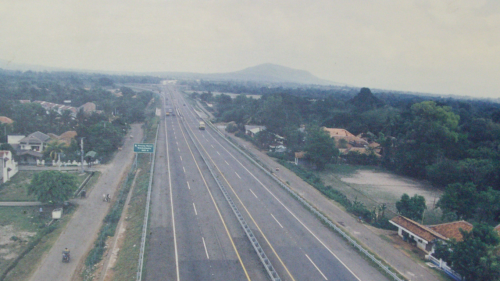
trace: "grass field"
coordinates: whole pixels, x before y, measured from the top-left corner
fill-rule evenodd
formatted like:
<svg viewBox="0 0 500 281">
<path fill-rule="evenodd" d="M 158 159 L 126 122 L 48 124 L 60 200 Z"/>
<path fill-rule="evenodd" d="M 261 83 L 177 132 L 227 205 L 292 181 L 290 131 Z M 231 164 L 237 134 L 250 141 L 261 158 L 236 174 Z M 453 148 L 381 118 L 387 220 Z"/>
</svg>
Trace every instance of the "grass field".
<svg viewBox="0 0 500 281">
<path fill-rule="evenodd" d="M 64 215 L 62 219 L 53 223 L 50 228 L 45 225 L 51 220 L 51 213 L 54 208 L 61 207 L 54 205 L 43 205 L 41 214 L 40 211 L 40 206 L 32 207 L 0 207 L 0 276 L 4 273 L 6 269 L 16 262 L 15 266 L 9 273 L 4 280 L 27 280 L 41 260 L 41 258 L 52 246 L 68 221 L 70 220 L 75 208 L 72 204 L 65 208 Z M 14 197 L 16 189 L 25 189 L 32 177 L 35 171 L 20 171 L 16 177 L 11 180 L 7 189 L 1 189 L 8 194 L 11 201 L 24 201 L 22 196 Z M 87 189 L 90 189 L 95 183 L 100 173 L 97 173 L 87 184 Z M 77 174 L 78 184 L 81 184 L 88 174 L 80 175 Z M 18 259 L 19 255 L 23 253 L 25 255 Z"/>
<path fill-rule="evenodd" d="M 31 239 L 37 240 L 32 249 L 28 252 L 19 260 L 17 264 L 9 273 L 3 281 L 9 281 L 28 280 L 31 275 L 41 261 L 41 257 L 50 249 L 64 229 L 65 225 L 69 222 L 76 208 L 73 205 L 65 209 L 65 214 L 61 220 L 57 221 L 53 224 L 54 230 L 47 234 L 39 236 L 35 236 Z M 47 214 L 50 214 L 51 209 L 47 208 Z M 25 248 L 30 246 L 29 244 L 25 243 Z M 18 207 L 9 207 L 12 208 L 20 208 Z"/>
<path fill-rule="evenodd" d="M 35 201 L 34 196 L 27 194 L 27 187 L 30 183 L 33 176 L 36 172 L 34 171 L 20 171 L 6 183 L 0 185 L 0 201 Z"/>
<path fill-rule="evenodd" d="M 27 188 L 31 181 L 35 173 L 39 173 L 39 171 L 19 171 L 11 180 L 4 184 L 0 185 L 0 201 L 37 201 L 33 195 L 28 195 Z M 77 172 L 71 172 L 77 176 L 78 186 L 84 181 L 88 174 L 80 174 Z"/>
<path fill-rule="evenodd" d="M 435 205 L 442 191 L 434 188 L 424 183 L 407 178 L 399 176 L 376 167 L 344 165 L 328 165 L 324 171 L 317 173 L 325 185 L 329 185 L 346 195 L 351 200 L 357 200 L 361 202 L 370 210 L 379 205 L 384 203 L 388 206 L 386 214 L 389 218 L 396 215 L 396 211 L 395 203 L 400 200 L 402 194 L 406 193 L 412 196 L 416 194 L 424 196 L 426 199 L 427 209 L 424 216 L 424 224 L 436 224 L 442 222 L 440 209 L 436 209 Z"/>
<path fill-rule="evenodd" d="M 0 207 L 0 273 L 3 273 L 6 269 L 29 245 L 29 243 L 38 238 L 37 236 L 51 219 L 51 211 L 57 206 L 43 206 L 43 213 L 39 212 L 39 206 L 34 207 Z M 20 278 L 15 278 L 11 280 L 23 280 Z M 72 207 L 67 210 L 72 211 Z M 29 265 L 34 261 L 30 261 Z"/>
</svg>

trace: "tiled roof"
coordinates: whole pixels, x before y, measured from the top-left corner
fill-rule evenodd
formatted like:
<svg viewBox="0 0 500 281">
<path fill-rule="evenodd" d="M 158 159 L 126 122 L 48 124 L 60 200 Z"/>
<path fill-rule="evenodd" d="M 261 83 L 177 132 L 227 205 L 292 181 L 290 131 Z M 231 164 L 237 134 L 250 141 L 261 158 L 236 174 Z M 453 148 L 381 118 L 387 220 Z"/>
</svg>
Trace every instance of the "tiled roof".
<svg viewBox="0 0 500 281">
<path fill-rule="evenodd" d="M 1 150 L 0 153 L 0 158 L 3 159 L 5 157 L 10 157 L 10 151 L 8 150 Z"/>
<path fill-rule="evenodd" d="M 398 216 L 393 218 L 389 221 L 391 222 L 406 229 L 419 237 L 424 239 L 429 242 L 433 241 L 433 240 L 439 238 L 437 239 L 447 240 L 447 238 L 433 230 L 428 227 L 427 227 L 407 218 L 402 216 Z"/>
<path fill-rule="evenodd" d="M 0 116 L 0 123 L 11 124 L 13 123 L 13 120 L 9 118 L 4 116 Z"/>
<path fill-rule="evenodd" d="M 71 140 L 75 138 L 77 136 L 77 132 L 75 131 L 66 131 L 58 137 L 58 141 L 59 140 L 69 146 L 71 144 Z"/>
<path fill-rule="evenodd" d="M 31 136 L 35 137 L 44 142 L 50 139 L 50 137 L 49 136 L 45 134 L 40 132 L 41 131 L 36 131 L 38 132 L 35 132 L 29 135 L 30 136 Z"/>
<path fill-rule="evenodd" d="M 75 138 L 77 136 L 77 132 L 75 131 L 67 131 L 65 132 L 59 136 L 60 139 Z"/>
<path fill-rule="evenodd" d="M 345 129 L 335 128 L 328 128 L 324 127 L 323 129 L 330 134 L 330 137 L 342 137 L 355 138 L 357 137 Z"/>
<path fill-rule="evenodd" d="M 19 156 L 26 155 L 30 155 L 38 158 L 42 158 L 43 157 L 43 153 L 37 152 L 38 151 L 27 150 L 23 150 L 18 153 Z"/>
<path fill-rule="evenodd" d="M 77 109 L 79 109 L 83 108 L 84 112 L 88 113 L 96 111 L 96 106 L 95 104 L 91 102 L 88 102 L 84 104 Z"/>
<path fill-rule="evenodd" d="M 472 230 L 473 229 L 473 225 L 467 222 L 462 220 L 463 221 L 458 221 L 447 223 L 437 225 L 429 226 L 429 228 L 430 228 L 444 236 L 450 239 L 453 238 L 457 240 L 458 241 L 462 241 L 463 237 L 459 229 L 462 229 L 468 232 Z"/>
<path fill-rule="evenodd" d="M 36 132 L 31 134 L 24 138 L 20 140 L 19 139 L 19 143 L 38 144 L 40 144 L 49 140 L 50 140 L 50 137 L 47 135 L 38 131 Z"/>
</svg>

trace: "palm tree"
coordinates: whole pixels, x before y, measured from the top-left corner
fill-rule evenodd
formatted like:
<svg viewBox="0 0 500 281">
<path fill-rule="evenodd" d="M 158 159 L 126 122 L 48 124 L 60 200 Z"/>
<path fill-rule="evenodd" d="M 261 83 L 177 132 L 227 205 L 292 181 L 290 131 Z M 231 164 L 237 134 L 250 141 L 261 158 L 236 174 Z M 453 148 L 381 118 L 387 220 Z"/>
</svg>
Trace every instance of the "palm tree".
<svg viewBox="0 0 500 281">
<path fill-rule="evenodd" d="M 66 146 L 65 143 L 64 143 L 57 140 L 50 142 L 47 146 L 46 151 L 52 160 L 54 160 L 58 159 L 58 162 L 60 162 L 60 155 L 64 150 Z"/>
</svg>

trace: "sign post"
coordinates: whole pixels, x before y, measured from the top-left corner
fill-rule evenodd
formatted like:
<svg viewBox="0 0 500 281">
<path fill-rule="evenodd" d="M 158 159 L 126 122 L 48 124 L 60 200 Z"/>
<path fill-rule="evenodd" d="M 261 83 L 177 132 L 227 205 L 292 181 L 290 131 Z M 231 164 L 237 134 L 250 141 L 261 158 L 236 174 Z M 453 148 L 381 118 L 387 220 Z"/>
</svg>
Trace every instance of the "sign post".
<svg viewBox="0 0 500 281">
<path fill-rule="evenodd" d="M 134 146 L 134 152 L 137 153 L 153 153 L 154 151 L 154 144 L 138 143 L 140 144 L 135 143 Z"/>
<path fill-rule="evenodd" d="M 150 161 L 151 163 L 152 154 L 154 151 L 154 144 L 138 143 L 140 144 L 135 143 L 134 146 L 134 152 L 137 153 L 149 153 L 150 155 Z"/>
</svg>

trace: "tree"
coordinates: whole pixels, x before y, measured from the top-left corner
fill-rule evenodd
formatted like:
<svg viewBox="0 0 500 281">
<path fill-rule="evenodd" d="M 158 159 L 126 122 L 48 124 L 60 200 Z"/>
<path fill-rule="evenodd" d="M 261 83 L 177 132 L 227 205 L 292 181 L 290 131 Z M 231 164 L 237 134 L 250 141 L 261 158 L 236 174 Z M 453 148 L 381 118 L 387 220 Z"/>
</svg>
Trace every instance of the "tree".
<svg viewBox="0 0 500 281">
<path fill-rule="evenodd" d="M 464 240 L 457 242 L 452 241 L 450 244 L 450 251 L 444 260 L 458 273 L 467 280 L 485 281 L 496 280 L 500 280 L 500 258 L 497 253 L 500 239 L 492 227 L 485 224 L 479 224 L 474 226 L 473 230 L 469 232 L 460 230 Z"/>
<path fill-rule="evenodd" d="M 405 136 L 401 139 L 396 152 L 393 166 L 396 170 L 405 174 L 421 178 L 425 178 L 426 174 L 426 167 L 433 164 L 442 157 L 447 157 L 451 150 L 450 147 L 456 146 L 459 136 L 457 129 L 460 117 L 453 112 L 451 108 L 438 106 L 434 101 L 426 101 L 419 103 L 413 104 L 410 109 L 406 114 L 404 124 L 401 129 Z"/>
<path fill-rule="evenodd" d="M 467 220 L 473 217 L 476 208 L 478 195 L 476 187 L 473 183 L 468 182 L 464 184 L 458 183 L 448 185 L 445 190 L 438 202 L 437 205 L 439 207 L 443 210 L 443 216 L 447 213 L 455 213 L 459 219 L 463 219 Z"/>
<path fill-rule="evenodd" d="M 76 176 L 71 174 L 55 171 L 43 171 L 35 174 L 28 188 L 28 195 L 34 194 L 37 200 L 43 203 L 61 203 L 69 199 L 72 194 L 77 188 L 77 183 Z"/>
<path fill-rule="evenodd" d="M 365 111 L 369 110 L 374 109 L 383 105 L 383 102 L 381 101 L 372 94 L 369 88 L 361 88 L 360 92 L 352 99 L 348 102 L 352 104 L 361 111 Z"/>
<path fill-rule="evenodd" d="M 307 157 L 316 165 L 317 169 L 321 170 L 324 169 L 325 165 L 330 162 L 339 155 L 339 152 L 335 145 L 335 142 L 330 136 L 327 132 L 320 127 L 312 125 L 308 127 L 307 132 L 306 143 L 304 149 L 307 153 Z"/>
<path fill-rule="evenodd" d="M 475 217 L 479 222 L 498 222 L 500 215 L 500 191 L 492 189 L 490 186 L 486 190 L 479 193 L 477 199 L 477 206 L 476 210 Z"/>
<path fill-rule="evenodd" d="M 45 157 L 49 156 L 52 160 L 57 160 L 62 152 L 65 150 L 66 146 L 63 142 L 60 142 L 56 140 L 49 143 L 48 143 L 47 147 L 44 151 L 44 153 Z"/>
<path fill-rule="evenodd" d="M 399 214 L 406 217 L 416 221 L 418 220 L 422 220 L 424 212 L 426 208 L 425 199 L 424 197 L 416 194 L 410 198 L 408 194 L 404 193 L 401 198 L 400 201 L 396 202 L 396 207 Z"/>
</svg>

